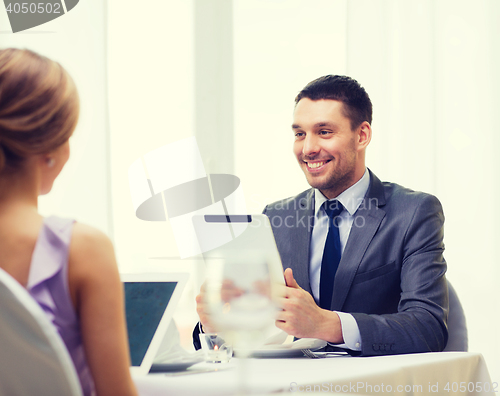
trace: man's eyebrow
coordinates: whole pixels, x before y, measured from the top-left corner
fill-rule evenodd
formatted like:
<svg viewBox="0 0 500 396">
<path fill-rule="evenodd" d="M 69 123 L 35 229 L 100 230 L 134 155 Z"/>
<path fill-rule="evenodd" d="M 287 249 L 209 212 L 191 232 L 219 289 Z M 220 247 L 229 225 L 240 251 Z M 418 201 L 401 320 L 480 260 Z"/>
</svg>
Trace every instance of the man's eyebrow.
<svg viewBox="0 0 500 396">
<path fill-rule="evenodd" d="M 320 122 L 313 125 L 315 126 L 313 127 L 317 128 L 326 127 L 335 128 L 336 126 L 336 124 L 329 122 Z"/>
<path fill-rule="evenodd" d="M 327 127 L 334 128 L 338 125 L 330 122 L 319 122 L 315 124 L 312 126 L 315 128 Z M 292 129 L 301 129 L 301 126 L 297 124 L 292 124 Z"/>
</svg>

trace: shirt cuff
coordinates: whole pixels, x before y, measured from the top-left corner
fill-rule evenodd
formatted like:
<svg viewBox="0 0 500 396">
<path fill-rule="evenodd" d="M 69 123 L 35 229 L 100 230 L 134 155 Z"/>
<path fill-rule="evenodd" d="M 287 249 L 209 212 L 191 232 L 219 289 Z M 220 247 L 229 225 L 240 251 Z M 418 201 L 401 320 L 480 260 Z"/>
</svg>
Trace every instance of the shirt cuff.
<svg viewBox="0 0 500 396">
<path fill-rule="evenodd" d="M 342 312 L 334 311 L 339 317 L 341 324 L 342 333 L 344 341 L 343 344 L 328 344 L 336 347 L 345 348 L 356 351 L 361 351 L 362 347 L 361 337 L 360 335 L 359 328 L 356 321 L 352 315 L 347 313 Z"/>
</svg>

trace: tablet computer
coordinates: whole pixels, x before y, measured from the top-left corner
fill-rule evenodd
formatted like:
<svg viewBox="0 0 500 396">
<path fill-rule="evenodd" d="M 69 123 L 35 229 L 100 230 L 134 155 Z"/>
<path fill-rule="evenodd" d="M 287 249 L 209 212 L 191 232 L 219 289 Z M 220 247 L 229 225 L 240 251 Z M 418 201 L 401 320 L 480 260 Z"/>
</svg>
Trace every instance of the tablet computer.
<svg viewBox="0 0 500 396">
<path fill-rule="evenodd" d="M 135 375 L 146 375 L 150 370 L 157 352 L 170 324 L 172 317 L 188 278 L 188 273 L 131 273 L 120 275 L 124 286 L 126 319 L 131 360 L 131 373 Z"/>
<path fill-rule="evenodd" d="M 193 223 L 197 238 L 205 261 L 213 259 L 222 259 L 236 261 L 247 255 L 254 257 L 259 257 L 267 261 L 272 281 L 284 285 L 283 267 L 269 219 L 266 215 L 258 214 L 254 215 L 193 215 Z"/>
<path fill-rule="evenodd" d="M 207 264 L 212 260 L 222 260 L 236 263 L 246 260 L 265 261 L 268 265 L 271 280 L 274 284 L 285 285 L 282 262 L 278 251 L 269 219 L 266 215 L 258 214 L 254 215 L 193 215 L 193 224 L 204 260 Z M 276 327 L 273 318 L 264 329 L 264 344 L 282 344 L 288 335 Z M 239 270 L 237 265 L 234 270 Z"/>
</svg>

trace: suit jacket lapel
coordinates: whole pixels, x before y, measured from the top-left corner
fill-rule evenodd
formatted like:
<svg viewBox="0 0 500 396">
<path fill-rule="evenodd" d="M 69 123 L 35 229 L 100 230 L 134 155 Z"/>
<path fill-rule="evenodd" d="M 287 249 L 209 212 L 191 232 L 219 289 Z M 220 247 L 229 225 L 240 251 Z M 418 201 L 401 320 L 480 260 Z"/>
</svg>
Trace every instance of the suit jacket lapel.
<svg viewBox="0 0 500 396">
<path fill-rule="evenodd" d="M 367 248 L 372 240 L 379 227 L 382 220 L 385 216 L 385 212 L 382 208 L 385 204 L 385 198 L 383 186 L 379 179 L 370 171 L 370 186 L 364 199 L 354 216 L 354 221 L 335 277 L 331 309 L 341 311 L 350 288 L 359 266 Z"/>
<path fill-rule="evenodd" d="M 299 199 L 298 205 L 297 218 L 292 220 L 297 223 L 291 229 L 291 233 L 290 237 L 293 255 L 290 258 L 290 266 L 293 271 L 294 277 L 300 286 L 305 290 L 311 293 L 309 274 L 309 255 L 310 241 L 312 230 L 314 223 L 314 189 L 310 189 L 307 193 L 305 199 Z"/>
</svg>

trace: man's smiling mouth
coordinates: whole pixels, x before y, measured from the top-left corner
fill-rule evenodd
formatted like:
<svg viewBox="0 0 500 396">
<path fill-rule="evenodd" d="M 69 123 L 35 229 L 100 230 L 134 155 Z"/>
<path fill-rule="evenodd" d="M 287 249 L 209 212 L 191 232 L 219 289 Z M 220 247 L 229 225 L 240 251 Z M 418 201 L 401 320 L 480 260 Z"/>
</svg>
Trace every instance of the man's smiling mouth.
<svg viewBox="0 0 500 396">
<path fill-rule="evenodd" d="M 303 161 L 307 164 L 308 168 L 313 169 L 318 169 L 320 168 L 329 162 L 331 161 L 329 160 L 326 160 L 322 161 L 317 161 L 313 162 Z"/>
</svg>

